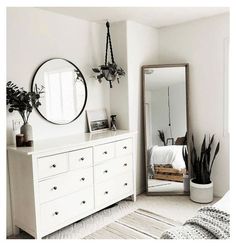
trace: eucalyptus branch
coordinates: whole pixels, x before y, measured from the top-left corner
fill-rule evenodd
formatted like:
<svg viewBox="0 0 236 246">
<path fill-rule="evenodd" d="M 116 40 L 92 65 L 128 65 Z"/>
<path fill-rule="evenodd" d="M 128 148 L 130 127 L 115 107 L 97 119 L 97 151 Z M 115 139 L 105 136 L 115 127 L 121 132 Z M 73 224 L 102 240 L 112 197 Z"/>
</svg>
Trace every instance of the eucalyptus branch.
<svg viewBox="0 0 236 246">
<path fill-rule="evenodd" d="M 26 120 L 27 118 L 27 123 L 31 112 L 28 112 L 27 116 Z"/>
<path fill-rule="evenodd" d="M 20 114 L 23 120 L 23 121 L 25 125 L 26 121 L 25 117 L 24 112 L 19 111 Z"/>
<path fill-rule="evenodd" d="M 25 125 L 28 121 L 31 113 L 33 108 L 34 107 L 38 108 L 41 105 L 40 100 L 41 94 L 45 93 L 44 92 L 44 87 L 39 88 L 38 86 L 35 87 L 35 91 L 31 92 L 26 92 L 23 88 L 19 88 L 17 85 L 10 81 L 8 82 L 7 83 L 7 91 L 6 104 L 10 106 L 8 110 L 11 114 L 13 111 L 18 111 L 22 118 Z"/>
</svg>

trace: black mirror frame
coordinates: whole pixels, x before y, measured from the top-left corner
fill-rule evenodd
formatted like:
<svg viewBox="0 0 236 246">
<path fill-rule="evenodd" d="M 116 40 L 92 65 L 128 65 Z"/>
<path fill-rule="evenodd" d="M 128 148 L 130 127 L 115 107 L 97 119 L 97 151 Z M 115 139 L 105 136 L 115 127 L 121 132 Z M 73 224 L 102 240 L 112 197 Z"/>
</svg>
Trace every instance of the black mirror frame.
<svg viewBox="0 0 236 246">
<path fill-rule="evenodd" d="M 88 94 L 86 82 L 84 77 L 80 70 L 75 64 L 68 60 L 64 58 L 52 58 L 50 59 L 49 59 L 40 64 L 40 65 L 36 70 L 33 75 L 31 83 L 31 92 L 33 92 L 34 83 L 34 79 L 35 79 L 37 73 L 42 66 L 46 63 L 52 60 L 58 59 L 63 60 L 69 63 L 76 68 L 79 72 L 83 80 L 83 81 L 85 88 L 85 98 L 83 106 L 81 110 L 77 116 L 72 120 L 70 122 L 64 123 L 57 123 L 49 120 L 41 113 L 39 109 L 35 107 L 40 116 L 43 118 L 47 121 L 53 124 L 58 125 L 66 125 L 72 123 L 74 121 L 81 115 L 85 108 L 87 102 L 87 98 Z"/>
</svg>

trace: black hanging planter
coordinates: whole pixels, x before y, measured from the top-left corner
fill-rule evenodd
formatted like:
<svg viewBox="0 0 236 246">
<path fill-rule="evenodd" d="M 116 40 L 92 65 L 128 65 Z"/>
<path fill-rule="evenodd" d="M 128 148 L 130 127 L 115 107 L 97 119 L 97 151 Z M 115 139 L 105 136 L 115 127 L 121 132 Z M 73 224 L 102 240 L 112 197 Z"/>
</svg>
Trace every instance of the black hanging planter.
<svg viewBox="0 0 236 246">
<path fill-rule="evenodd" d="M 112 88 L 112 82 L 116 80 L 119 84 L 119 79 L 121 76 L 125 76 L 125 71 L 120 67 L 118 67 L 114 60 L 113 52 L 112 47 L 110 32 L 109 27 L 110 29 L 110 25 L 109 22 L 106 22 L 107 31 L 106 42 L 106 48 L 105 61 L 105 65 L 102 65 L 97 68 L 93 68 L 92 70 L 96 73 L 97 73 L 96 77 L 100 83 L 102 82 L 102 78 L 105 78 L 108 82 L 109 80 L 110 88 Z M 111 63 L 107 61 L 108 51 L 108 46 L 110 46 Z"/>
</svg>

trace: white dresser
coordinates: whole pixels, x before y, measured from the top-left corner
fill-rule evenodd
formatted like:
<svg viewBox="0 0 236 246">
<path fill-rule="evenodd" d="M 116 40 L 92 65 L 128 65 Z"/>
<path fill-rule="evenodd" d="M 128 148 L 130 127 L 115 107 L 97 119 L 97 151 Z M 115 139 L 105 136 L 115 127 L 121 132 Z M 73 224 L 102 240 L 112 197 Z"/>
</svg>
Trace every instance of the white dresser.
<svg viewBox="0 0 236 246">
<path fill-rule="evenodd" d="M 133 154 L 133 141 L 135 134 L 128 131 L 122 131 L 120 130 L 115 132 L 111 131 L 95 134 L 85 133 L 79 135 L 35 142 L 34 147 L 24 147 L 18 148 L 11 146 L 8 147 L 8 160 L 10 176 L 11 195 L 13 215 L 14 232 L 17 234 L 19 227 L 36 238 L 41 238 L 61 228 L 79 220 L 89 215 L 121 200 L 130 196 L 134 202 L 136 198 L 135 189 L 135 157 Z"/>
</svg>

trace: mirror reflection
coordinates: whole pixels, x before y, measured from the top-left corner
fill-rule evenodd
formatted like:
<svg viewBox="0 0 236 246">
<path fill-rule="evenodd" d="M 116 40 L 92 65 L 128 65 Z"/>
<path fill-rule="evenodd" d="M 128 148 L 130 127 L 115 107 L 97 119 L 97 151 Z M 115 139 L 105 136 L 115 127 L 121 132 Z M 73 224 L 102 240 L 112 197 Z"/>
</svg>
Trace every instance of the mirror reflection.
<svg viewBox="0 0 236 246">
<path fill-rule="evenodd" d="M 186 87 L 186 65 L 181 66 L 176 66 L 170 67 L 160 66 L 148 67 L 143 69 L 144 85 L 144 98 L 146 150 L 147 185 L 148 193 L 156 192 L 177 193 L 183 193 L 184 189 L 183 180 L 186 169 L 184 159 L 182 154 L 183 148 L 186 148 L 187 140 Z"/>
<path fill-rule="evenodd" d="M 38 109 L 40 114 L 47 120 L 53 123 L 58 124 L 66 124 L 71 122 L 77 118 L 82 112 L 86 103 L 87 95 L 86 83 L 82 74 L 76 66 L 70 62 L 64 59 L 52 59 L 47 61 L 41 65 L 35 74 L 32 84 L 32 90 L 34 90 L 43 86 L 45 92 L 42 97 L 41 101 L 42 105 Z"/>
</svg>

